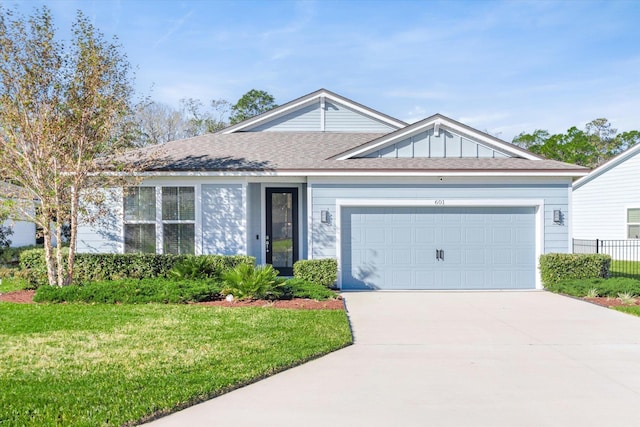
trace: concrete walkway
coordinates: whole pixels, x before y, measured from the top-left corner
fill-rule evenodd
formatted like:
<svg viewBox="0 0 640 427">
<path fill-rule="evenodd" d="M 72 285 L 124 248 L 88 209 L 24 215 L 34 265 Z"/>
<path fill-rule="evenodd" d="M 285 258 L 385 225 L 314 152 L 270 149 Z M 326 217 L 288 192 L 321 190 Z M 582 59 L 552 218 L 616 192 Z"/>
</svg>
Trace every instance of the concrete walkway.
<svg viewBox="0 0 640 427">
<path fill-rule="evenodd" d="M 489 427 L 594 426 L 640 426 L 640 318 L 545 292 L 462 292 L 458 293 L 414 292 L 369 292 L 344 294 L 355 334 L 355 345 L 154 422 L 153 426 L 483 426 Z"/>
</svg>

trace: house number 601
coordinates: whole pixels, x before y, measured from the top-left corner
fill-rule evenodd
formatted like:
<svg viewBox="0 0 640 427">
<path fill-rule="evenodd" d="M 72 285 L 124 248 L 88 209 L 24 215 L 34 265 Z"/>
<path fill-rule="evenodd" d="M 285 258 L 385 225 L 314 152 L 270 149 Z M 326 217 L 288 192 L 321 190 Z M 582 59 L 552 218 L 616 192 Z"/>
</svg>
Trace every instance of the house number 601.
<svg viewBox="0 0 640 427">
<path fill-rule="evenodd" d="M 445 205 L 445 201 L 443 200 L 435 200 L 434 203 L 436 206 L 441 206 Z"/>
</svg>

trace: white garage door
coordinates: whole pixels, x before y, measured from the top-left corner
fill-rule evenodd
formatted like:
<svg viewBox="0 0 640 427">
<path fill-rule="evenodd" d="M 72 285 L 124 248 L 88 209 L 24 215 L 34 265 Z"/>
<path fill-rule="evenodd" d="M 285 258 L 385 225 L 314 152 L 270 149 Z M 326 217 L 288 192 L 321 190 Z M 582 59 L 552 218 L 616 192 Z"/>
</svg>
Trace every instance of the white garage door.
<svg viewBox="0 0 640 427">
<path fill-rule="evenodd" d="M 475 208 L 453 207 L 432 208 L 418 207 L 343 207 L 341 216 L 341 245 L 342 289 L 535 289 L 535 209 L 531 207 L 497 207 Z"/>
</svg>

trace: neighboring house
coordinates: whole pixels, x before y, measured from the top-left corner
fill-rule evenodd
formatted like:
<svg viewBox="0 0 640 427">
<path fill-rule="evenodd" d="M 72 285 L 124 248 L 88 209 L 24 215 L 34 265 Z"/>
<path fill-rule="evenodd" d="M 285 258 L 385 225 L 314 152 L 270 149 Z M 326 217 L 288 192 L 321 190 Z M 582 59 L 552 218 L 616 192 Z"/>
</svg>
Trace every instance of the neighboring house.
<svg viewBox="0 0 640 427">
<path fill-rule="evenodd" d="M 572 233 L 575 239 L 594 239 L 615 240 L 640 239 L 640 145 L 636 145 L 595 169 L 588 175 L 576 181 L 573 186 L 574 223 Z"/>
<path fill-rule="evenodd" d="M 541 287 L 537 266 L 540 253 L 569 251 L 570 188 L 573 178 L 588 173 L 583 167 L 543 159 L 518 147 L 438 114 L 411 125 L 326 90 L 319 90 L 260 115 L 215 133 L 141 149 L 137 154 L 149 163 L 139 187 L 108 190 L 114 201 L 109 215 L 102 218 L 102 224 L 84 225 L 79 230 L 78 249 L 87 252 L 137 252 L 215 254 L 247 254 L 256 257 L 258 263 L 270 263 L 284 275 L 290 275 L 297 259 L 336 258 L 339 266 L 338 285 L 343 289 L 504 289 Z"/>
<path fill-rule="evenodd" d="M 36 227 L 34 223 L 28 220 L 25 212 L 18 212 L 21 210 L 27 210 L 32 211 L 34 207 L 33 202 L 28 197 L 28 195 L 24 189 L 12 184 L 4 182 L 0 182 L 0 198 L 5 199 L 11 199 L 15 201 L 16 205 L 20 207 L 17 212 L 12 212 L 7 219 L 1 225 L 10 229 L 13 233 L 8 237 L 11 242 L 11 247 L 16 247 L 31 246 L 36 244 Z"/>
</svg>

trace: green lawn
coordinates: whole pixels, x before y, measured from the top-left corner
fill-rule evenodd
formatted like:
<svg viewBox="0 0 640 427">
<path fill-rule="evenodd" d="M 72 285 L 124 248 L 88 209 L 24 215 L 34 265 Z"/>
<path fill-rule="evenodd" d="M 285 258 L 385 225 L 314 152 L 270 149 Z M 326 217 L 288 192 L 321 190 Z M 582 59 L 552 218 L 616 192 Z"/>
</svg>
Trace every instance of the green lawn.
<svg viewBox="0 0 640 427">
<path fill-rule="evenodd" d="M 619 306 L 617 307 L 612 307 L 616 310 L 627 313 L 637 316 L 640 316 L 640 306 Z"/>
<path fill-rule="evenodd" d="M 626 261 L 612 260 L 610 270 L 612 276 L 621 277 L 627 277 L 631 278 L 640 279 L 640 262 L 632 261 Z"/>
<path fill-rule="evenodd" d="M 262 308 L 222 308 L 187 305 L 121 305 L 45 304 L 27 305 L 0 302 L 0 426 L 35 425 L 63 425 L 86 426 L 132 424 L 155 414 L 171 412 L 349 344 L 352 340 L 345 312 L 325 310 L 311 311 Z"/>
</svg>

